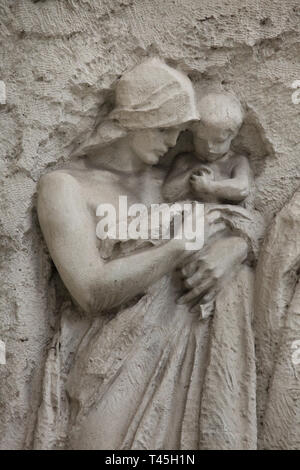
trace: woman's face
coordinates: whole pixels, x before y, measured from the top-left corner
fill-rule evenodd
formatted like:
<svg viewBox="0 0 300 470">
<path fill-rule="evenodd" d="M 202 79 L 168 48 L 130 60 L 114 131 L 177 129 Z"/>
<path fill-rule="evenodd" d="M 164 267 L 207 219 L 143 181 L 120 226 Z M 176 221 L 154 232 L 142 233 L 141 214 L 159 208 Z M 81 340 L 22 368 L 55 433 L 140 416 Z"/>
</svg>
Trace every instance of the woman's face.
<svg viewBox="0 0 300 470">
<path fill-rule="evenodd" d="M 180 132 L 187 126 L 179 126 L 179 127 L 156 129 L 147 129 L 134 132 L 130 135 L 130 145 L 135 154 L 145 163 L 150 165 L 154 165 L 158 163 L 161 156 L 167 152 L 169 148 L 175 146 Z"/>
</svg>

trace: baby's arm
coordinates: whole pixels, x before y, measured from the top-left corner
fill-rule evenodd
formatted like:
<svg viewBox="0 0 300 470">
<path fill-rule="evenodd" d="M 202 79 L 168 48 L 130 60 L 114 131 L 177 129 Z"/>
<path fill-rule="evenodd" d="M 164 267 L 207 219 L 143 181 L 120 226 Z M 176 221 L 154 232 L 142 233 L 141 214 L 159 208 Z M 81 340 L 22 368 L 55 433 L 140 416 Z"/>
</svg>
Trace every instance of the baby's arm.
<svg viewBox="0 0 300 470">
<path fill-rule="evenodd" d="M 237 161 L 232 170 L 230 178 L 218 181 L 209 181 L 201 176 L 193 175 L 193 186 L 201 188 L 202 185 L 206 187 L 201 189 L 204 192 L 212 195 L 221 200 L 226 200 L 236 202 L 241 202 L 249 195 L 251 184 L 253 177 L 248 159 L 244 156 L 238 156 Z"/>
<path fill-rule="evenodd" d="M 172 202 L 185 199 L 191 195 L 190 178 L 193 169 L 195 165 L 195 158 L 190 154 L 179 154 L 175 159 L 173 163 L 169 173 L 166 178 L 163 185 L 162 192 L 164 199 L 169 202 Z"/>
</svg>

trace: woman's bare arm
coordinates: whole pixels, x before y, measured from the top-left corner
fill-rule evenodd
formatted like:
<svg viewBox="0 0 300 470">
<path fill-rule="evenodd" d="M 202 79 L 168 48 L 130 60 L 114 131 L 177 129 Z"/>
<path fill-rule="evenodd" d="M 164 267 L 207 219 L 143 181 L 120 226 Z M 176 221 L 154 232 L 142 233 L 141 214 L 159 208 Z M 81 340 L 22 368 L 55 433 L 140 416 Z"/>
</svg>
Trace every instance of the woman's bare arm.
<svg viewBox="0 0 300 470">
<path fill-rule="evenodd" d="M 38 214 L 41 227 L 51 255 L 63 281 L 73 297 L 85 311 L 101 311 L 115 307 L 143 292 L 146 288 L 176 267 L 184 255 L 183 244 L 176 240 L 172 240 L 159 247 L 153 247 L 141 252 L 107 262 L 102 261 L 98 251 L 95 225 L 89 213 L 78 183 L 72 176 L 62 172 L 54 172 L 42 177 L 39 187 L 38 200 Z"/>
</svg>

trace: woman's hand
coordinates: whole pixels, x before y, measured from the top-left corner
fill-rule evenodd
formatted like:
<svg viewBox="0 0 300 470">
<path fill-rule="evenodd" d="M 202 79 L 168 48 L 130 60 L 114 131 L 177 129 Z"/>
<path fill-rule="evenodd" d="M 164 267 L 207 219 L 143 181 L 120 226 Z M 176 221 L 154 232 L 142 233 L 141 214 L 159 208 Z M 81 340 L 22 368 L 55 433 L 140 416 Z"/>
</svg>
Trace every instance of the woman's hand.
<svg viewBox="0 0 300 470">
<path fill-rule="evenodd" d="M 214 299 L 217 294 L 223 286 L 225 280 L 229 277 L 235 268 L 244 262 L 247 257 L 248 246 L 246 242 L 240 237 L 231 236 L 217 241 L 206 249 L 201 250 L 184 261 L 181 266 L 181 270 L 185 286 L 189 291 L 178 299 L 177 303 L 184 304 L 197 301 L 202 304 L 206 303 Z"/>
</svg>

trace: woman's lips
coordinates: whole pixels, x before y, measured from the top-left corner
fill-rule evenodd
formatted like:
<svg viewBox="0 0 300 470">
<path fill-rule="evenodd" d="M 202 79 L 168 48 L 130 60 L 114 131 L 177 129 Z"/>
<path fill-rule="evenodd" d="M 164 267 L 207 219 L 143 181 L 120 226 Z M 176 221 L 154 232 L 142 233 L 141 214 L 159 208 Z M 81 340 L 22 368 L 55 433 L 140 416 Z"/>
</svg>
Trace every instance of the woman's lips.
<svg viewBox="0 0 300 470">
<path fill-rule="evenodd" d="M 163 148 L 159 148 L 157 151 L 159 155 L 160 156 L 164 155 L 168 150 L 168 147 L 161 147 Z"/>
</svg>

